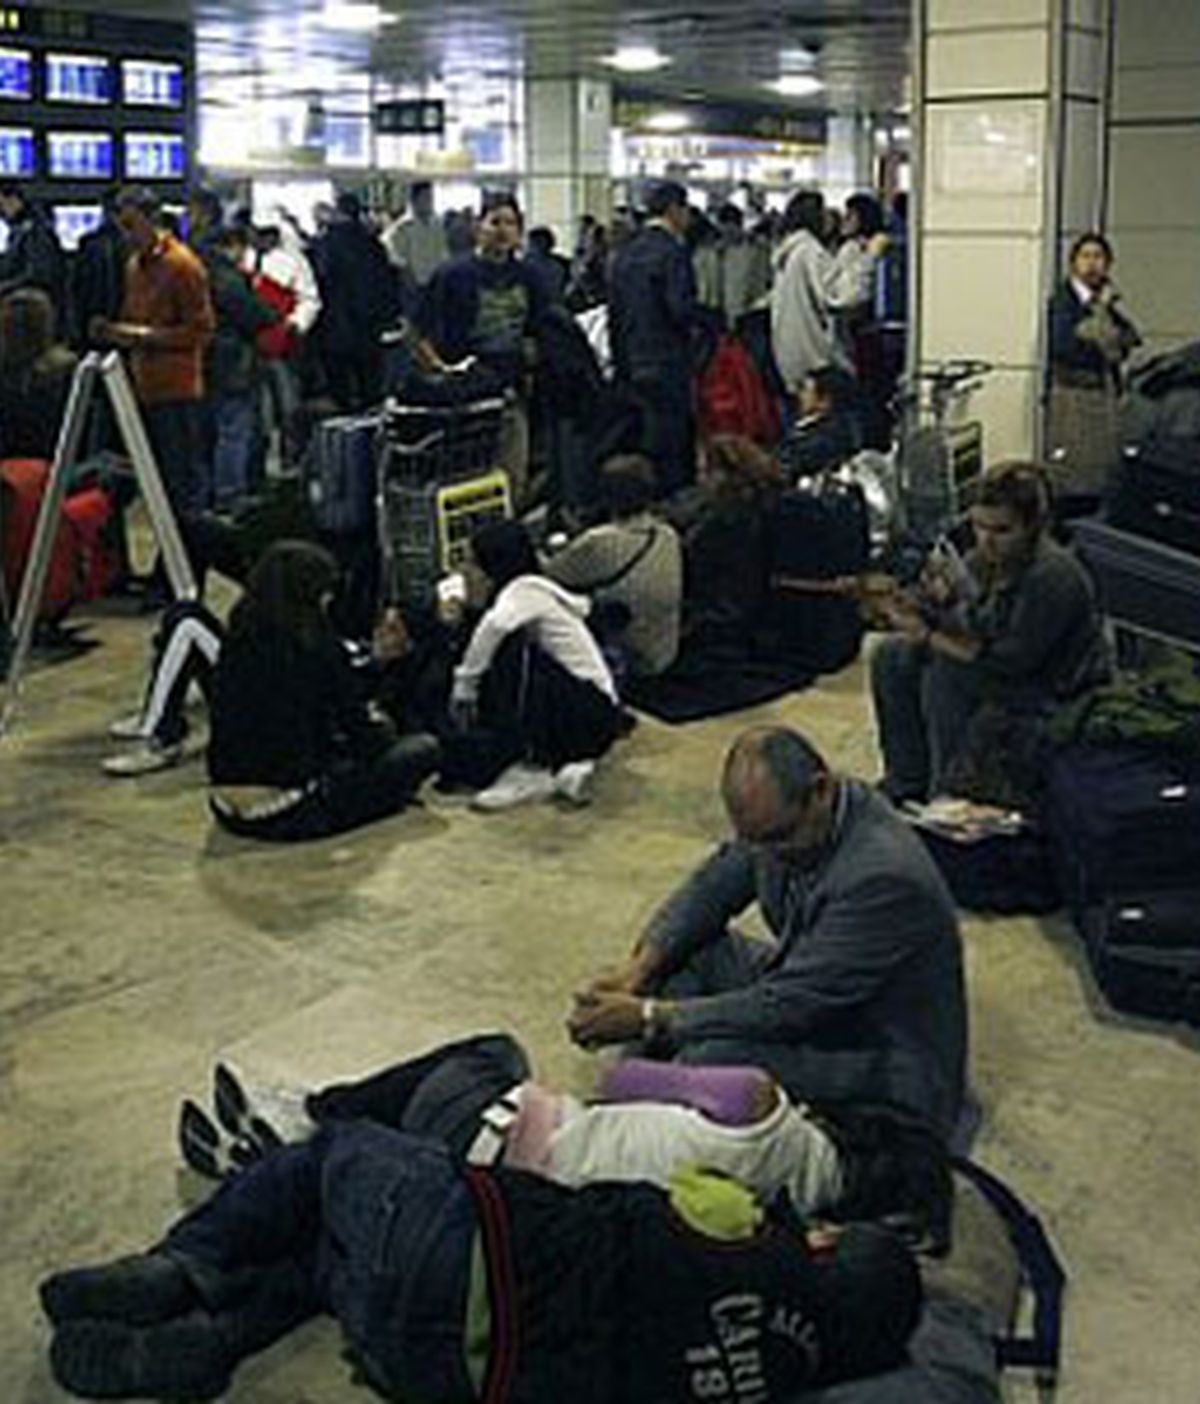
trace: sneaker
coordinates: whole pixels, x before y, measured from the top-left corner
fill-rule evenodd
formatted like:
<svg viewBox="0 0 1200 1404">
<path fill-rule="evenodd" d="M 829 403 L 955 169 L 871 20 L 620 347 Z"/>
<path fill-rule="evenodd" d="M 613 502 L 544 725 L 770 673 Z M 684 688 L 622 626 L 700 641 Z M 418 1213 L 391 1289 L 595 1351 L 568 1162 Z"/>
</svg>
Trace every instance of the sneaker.
<svg viewBox="0 0 1200 1404">
<path fill-rule="evenodd" d="M 162 1400 L 205 1400 L 218 1398 L 228 1387 L 235 1359 L 215 1318 L 203 1311 L 196 1311 L 141 1330 L 125 1324 L 95 1319 L 66 1321 L 56 1331 L 50 1347 L 50 1367 L 57 1382 L 69 1392 L 89 1398 L 151 1397 Z"/>
<path fill-rule="evenodd" d="M 218 1182 L 233 1177 L 263 1156 L 263 1149 L 248 1137 L 233 1137 L 225 1135 L 213 1120 L 192 1100 L 186 1099 L 181 1105 L 177 1133 L 177 1141 L 182 1159 L 197 1174 Z"/>
<path fill-rule="evenodd" d="M 107 774 L 117 777 L 134 777 L 175 767 L 184 757 L 184 747 L 182 743 L 163 744 L 150 737 L 136 749 L 124 754 L 107 758 L 102 761 L 102 768 Z"/>
<path fill-rule="evenodd" d="M 548 799 L 555 794 L 555 778 L 548 769 L 518 762 L 506 769 L 492 785 L 474 795 L 471 802 L 473 808 L 487 812 L 495 812 L 508 809 L 526 803 Z"/>
<path fill-rule="evenodd" d="M 553 775 L 555 794 L 574 806 L 586 806 L 591 802 L 596 763 L 590 759 L 565 764 Z"/>
<path fill-rule="evenodd" d="M 316 1130 L 316 1123 L 307 1111 L 308 1089 L 244 1083 L 228 1065 L 219 1062 L 214 1069 L 213 1090 L 213 1105 L 221 1125 L 240 1142 L 249 1141 L 263 1154 L 285 1143 L 298 1143 L 310 1138 Z"/>
<path fill-rule="evenodd" d="M 154 1252 L 121 1258 L 103 1266 L 70 1270 L 52 1275 L 40 1284 L 39 1293 L 43 1308 L 50 1321 L 57 1325 L 65 1321 L 85 1318 L 114 1321 L 130 1326 L 148 1326 L 179 1316 L 193 1309 L 197 1304 L 190 1282 L 178 1263 L 164 1254 Z"/>
<path fill-rule="evenodd" d="M 147 738 L 142 712 L 138 711 L 113 721 L 108 728 L 108 733 L 111 739 L 118 740 L 138 740 Z"/>
</svg>

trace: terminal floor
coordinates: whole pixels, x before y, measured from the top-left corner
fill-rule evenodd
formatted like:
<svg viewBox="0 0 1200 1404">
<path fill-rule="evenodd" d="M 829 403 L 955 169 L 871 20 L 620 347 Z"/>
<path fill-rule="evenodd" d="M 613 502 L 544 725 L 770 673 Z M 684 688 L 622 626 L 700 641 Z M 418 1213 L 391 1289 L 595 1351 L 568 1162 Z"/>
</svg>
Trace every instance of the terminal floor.
<svg viewBox="0 0 1200 1404">
<path fill-rule="evenodd" d="M 562 1030 L 573 987 L 596 968 L 621 956 L 657 901 L 723 831 L 714 778 L 727 741 L 745 723 L 781 719 L 806 729 L 838 765 L 870 776 L 876 763 L 860 666 L 781 703 L 732 718 L 673 729 L 646 720 L 602 768 L 594 807 L 572 813 L 549 805 L 491 817 L 433 795 L 422 808 L 349 837 L 290 849 L 252 846 L 215 831 L 206 813 L 200 763 L 130 782 L 101 775 L 105 723 L 136 699 L 151 622 L 116 607 L 87 617 L 101 648 L 30 676 L 17 726 L 0 744 L 0 1398 L 7 1404 L 48 1404 L 63 1397 L 49 1377 L 34 1284 L 45 1271 L 142 1247 L 199 1187 L 176 1167 L 172 1130 L 180 1096 L 203 1093 L 214 1057 L 230 1056 L 251 1075 L 297 1081 L 357 1072 L 464 1031 L 506 1026 L 525 1039 L 545 1077 L 586 1092 L 595 1076 L 595 1060 L 571 1048 Z M 969 919 L 965 928 L 973 1033 L 973 1078 L 986 1115 L 977 1153 L 1039 1206 L 1071 1272 L 1061 1404 L 1194 1404 L 1200 1397 L 1200 1042 L 1191 1034 L 1116 1017 L 1102 1007 L 1065 921 Z M 338 1404 L 363 1398 L 338 1356 L 332 1326 L 318 1322 L 243 1369 L 228 1399 L 263 1404 Z M 1032 1383 L 1014 1381 L 1010 1398 L 1033 1400 Z"/>
</svg>

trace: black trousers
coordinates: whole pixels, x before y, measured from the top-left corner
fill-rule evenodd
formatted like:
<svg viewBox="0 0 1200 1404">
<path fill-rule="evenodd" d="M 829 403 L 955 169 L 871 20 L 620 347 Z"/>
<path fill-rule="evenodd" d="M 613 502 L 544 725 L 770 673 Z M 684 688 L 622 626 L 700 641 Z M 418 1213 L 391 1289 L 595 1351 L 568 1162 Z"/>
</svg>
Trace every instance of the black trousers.
<svg viewBox="0 0 1200 1404">
<path fill-rule="evenodd" d="M 621 708 L 597 687 L 576 677 L 519 633 L 505 641 L 484 678 L 480 696 L 479 725 L 465 734 L 445 733 L 442 777 L 449 783 L 485 788 L 507 767 L 522 759 L 555 770 L 570 762 L 596 759 L 605 754 L 622 732 Z"/>
<path fill-rule="evenodd" d="M 370 761 L 345 764 L 318 778 L 298 802 L 286 810 L 261 818 L 242 818 L 212 805 L 214 816 L 223 827 L 240 836 L 275 842 L 303 841 L 346 832 L 403 810 L 423 781 L 438 768 L 441 750 L 435 738 L 425 734 L 403 736 Z"/>
</svg>

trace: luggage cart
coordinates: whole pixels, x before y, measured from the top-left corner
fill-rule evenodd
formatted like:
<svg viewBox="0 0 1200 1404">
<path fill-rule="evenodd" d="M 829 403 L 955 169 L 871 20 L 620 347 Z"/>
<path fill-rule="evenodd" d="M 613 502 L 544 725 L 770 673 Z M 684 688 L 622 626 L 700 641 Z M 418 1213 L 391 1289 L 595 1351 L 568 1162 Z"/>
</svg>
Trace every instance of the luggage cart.
<svg viewBox="0 0 1200 1404">
<path fill-rule="evenodd" d="M 437 580 L 464 564 L 469 537 L 485 522 L 512 516 L 511 491 L 507 475 L 497 466 L 509 405 L 507 397 L 497 396 L 457 405 L 413 405 L 393 399 L 385 404 L 377 469 L 376 519 L 378 527 L 384 601 L 422 609 L 432 606 Z"/>
<path fill-rule="evenodd" d="M 392 397 L 385 402 L 382 426 L 382 469 L 388 481 L 413 484 L 444 483 L 478 476 L 498 467 L 501 442 L 511 404 L 509 397 L 501 395 L 460 404 L 410 404 Z"/>
<path fill-rule="evenodd" d="M 980 360 L 947 361 L 919 372 L 909 380 L 895 402 L 900 415 L 897 455 L 908 528 L 920 539 L 932 541 L 970 506 L 984 467 L 983 432 L 981 422 L 965 418 L 965 406 L 970 393 L 979 387 L 992 366 Z"/>
</svg>

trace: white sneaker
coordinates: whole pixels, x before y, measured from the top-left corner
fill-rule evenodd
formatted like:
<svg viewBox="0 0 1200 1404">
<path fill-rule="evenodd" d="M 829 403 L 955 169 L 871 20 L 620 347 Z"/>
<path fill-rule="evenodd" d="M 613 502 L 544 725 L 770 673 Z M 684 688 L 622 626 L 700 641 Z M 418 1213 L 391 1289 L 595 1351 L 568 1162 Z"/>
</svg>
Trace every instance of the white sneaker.
<svg viewBox="0 0 1200 1404">
<path fill-rule="evenodd" d="M 113 721 L 108 728 L 108 733 L 111 738 L 117 740 L 134 740 L 145 739 L 147 735 L 144 725 L 142 712 L 138 711 Z"/>
<path fill-rule="evenodd" d="M 581 807 L 589 804 L 593 796 L 593 784 L 597 764 L 591 759 L 564 764 L 554 775 L 554 788 L 557 795 L 572 805 Z"/>
<path fill-rule="evenodd" d="M 473 808 L 488 812 L 500 811 L 526 803 L 547 799 L 555 794 L 555 778 L 547 768 L 533 766 L 523 762 L 517 762 L 506 769 L 490 787 L 477 793 L 472 797 L 471 804 Z"/>
<path fill-rule="evenodd" d="M 102 768 L 107 774 L 117 777 L 133 777 L 152 773 L 174 767 L 184 758 L 184 747 L 181 742 L 163 746 L 151 737 L 135 749 L 117 756 L 109 757 L 102 761 Z"/>
</svg>

